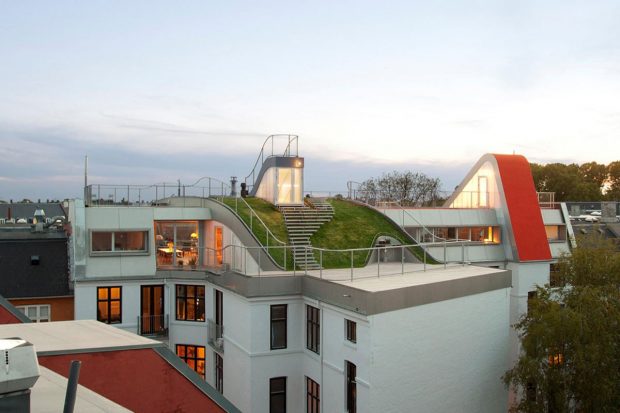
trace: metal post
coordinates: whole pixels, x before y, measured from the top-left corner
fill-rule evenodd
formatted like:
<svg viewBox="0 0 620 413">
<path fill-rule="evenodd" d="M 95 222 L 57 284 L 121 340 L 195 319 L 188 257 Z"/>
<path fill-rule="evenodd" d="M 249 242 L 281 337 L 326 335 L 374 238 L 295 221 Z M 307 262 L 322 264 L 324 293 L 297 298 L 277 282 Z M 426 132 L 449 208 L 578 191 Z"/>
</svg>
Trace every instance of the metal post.
<svg viewBox="0 0 620 413">
<path fill-rule="evenodd" d="M 462 265 L 465 266 L 465 261 L 464 257 L 465 255 L 465 246 L 463 242 L 462 242 L 461 246 L 462 248 Z"/>
<path fill-rule="evenodd" d="M 404 274 L 404 246 L 401 246 L 401 274 Z"/>
<path fill-rule="evenodd" d="M 424 267 L 424 271 L 426 271 L 427 257 L 427 252 L 425 248 L 423 248 L 423 253 L 424 251 L 423 257 Z"/>
<path fill-rule="evenodd" d="M 259 249 L 258 254 L 258 275 L 260 278 L 261 272 L 261 250 L 263 249 Z"/>
<path fill-rule="evenodd" d="M 353 250 L 350 251 L 351 263 L 351 283 L 353 280 Z"/>
<path fill-rule="evenodd" d="M 238 212 L 238 199 L 239 198 L 235 197 L 235 212 L 239 213 Z"/>
<path fill-rule="evenodd" d="M 158 187 L 156 184 L 155 188 L 156 190 L 155 203 L 157 203 L 158 197 Z"/>
<path fill-rule="evenodd" d="M 127 185 L 127 205 L 129 205 L 130 197 L 130 187 L 131 186 Z"/>
<path fill-rule="evenodd" d="M 444 247 L 443 249 L 444 253 L 444 268 L 448 267 L 447 266 L 447 253 L 446 255 L 447 249 L 446 241 L 445 238 L 443 243 Z"/>
<path fill-rule="evenodd" d="M 284 245 L 283 248 L 284 261 L 284 265 L 283 266 L 285 271 L 286 271 L 287 261 L 286 251 L 287 251 L 286 245 Z"/>
<path fill-rule="evenodd" d="M 252 231 L 253 227 L 253 215 L 251 210 L 250 212 L 250 228 Z"/>
<path fill-rule="evenodd" d="M 319 250 L 320 256 L 320 277 L 322 280 L 323 268 L 323 250 L 321 250 L 323 249 Z"/>
<path fill-rule="evenodd" d="M 304 275 L 307 275 L 307 268 L 308 254 L 308 250 L 307 246 L 304 246 L 305 253 L 304 256 L 305 262 Z"/>
<path fill-rule="evenodd" d="M 381 250 L 380 248 L 376 248 L 377 254 L 377 276 L 379 279 L 380 275 L 380 258 L 381 258 L 380 254 Z M 385 249 L 384 251 L 386 251 Z"/>
<path fill-rule="evenodd" d="M 211 179 L 209 176 L 208 181 L 208 196 L 211 197 Z"/>
<path fill-rule="evenodd" d="M 73 413 L 76 399 L 77 387 L 79 378 L 79 374 L 81 365 L 81 361 L 77 360 L 72 360 L 70 365 L 70 369 L 69 376 L 66 393 L 64 406 L 63 413 Z"/>
</svg>

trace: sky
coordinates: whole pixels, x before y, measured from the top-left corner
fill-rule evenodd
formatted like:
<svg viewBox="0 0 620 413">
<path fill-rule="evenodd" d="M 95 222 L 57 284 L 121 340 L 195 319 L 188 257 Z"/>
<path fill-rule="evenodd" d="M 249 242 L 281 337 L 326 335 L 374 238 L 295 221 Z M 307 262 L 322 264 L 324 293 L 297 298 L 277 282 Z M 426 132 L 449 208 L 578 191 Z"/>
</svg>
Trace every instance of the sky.
<svg viewBox="0 0 620 413">
<path fill-rule="evenodd" d="M 612 162 L 620 157 L 620 1 L 574 1 L 566 0 L 482 1 L 206 1 L 0 1 L 0 200 L 81 197 L 84 178 L 84 156 L 89 155 L 89 183 L 144 184 L 181 181 L 188 184 L 205 175 L 226 180 L 233 175 L 244 178 L 250 171 L 266 137 L 272 134 L 299 134 L 299 152 L 305 159 L 305 190 L 344 191 L 347 180 L 360 181 L 393 170 L 415 170 L 441 179 L 445 189 L 453 189 L 484 152 L 524 154 L 531 162 Z"/>
</svg>

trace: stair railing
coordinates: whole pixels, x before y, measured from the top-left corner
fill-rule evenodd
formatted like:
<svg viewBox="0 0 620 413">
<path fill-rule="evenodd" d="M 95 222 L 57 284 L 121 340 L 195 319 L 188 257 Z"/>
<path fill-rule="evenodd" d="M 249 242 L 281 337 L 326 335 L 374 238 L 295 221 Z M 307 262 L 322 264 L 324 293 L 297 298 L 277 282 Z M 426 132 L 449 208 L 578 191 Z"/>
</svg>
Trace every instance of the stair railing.
<svg viewBox="0 0 620 413">
<path fill-rule="evenodd" d="M 298 135 L 286 134 L 278 134 L 274 135 L 271 135 L 267 137 L 263 144 L 253 167 L 250 173 L 244 179 L 247 191 L 251 191 L 255 183 L 256 174 L 258 174 L 265 160 L 273 156 L 294 157 L 298 157 Z M 287 144 L 282 155 L 276 155 L 274 141 L 276 139 L 283 139 L 287 138 Z M 251 178 L 251 183 L 248 183 L 248 178 Z"/>
</svg>

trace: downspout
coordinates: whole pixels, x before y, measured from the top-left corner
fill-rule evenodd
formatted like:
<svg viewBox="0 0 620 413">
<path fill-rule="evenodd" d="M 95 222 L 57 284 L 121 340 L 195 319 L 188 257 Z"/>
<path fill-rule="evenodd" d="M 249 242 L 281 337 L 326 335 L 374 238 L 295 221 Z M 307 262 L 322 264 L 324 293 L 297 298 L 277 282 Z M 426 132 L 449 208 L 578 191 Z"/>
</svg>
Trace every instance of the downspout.
<svg viewBox="0 0 620 413">
<path fill-rule="evenodd" d="M 324 357 L 324 352 L 325 348 L 323 339 L 324 333 L 323 335 L 324 327 L 324 308 L 321 301 L 319 301 L 319 308 L 321 309 L 320 316 L 320 327 L 321 325 L 320 333 L 320 337 L 323 348 L 320 354 L 320 371 L 321 376 L 320 378 L 321 382 L 321 386 L 324 392 L 324 365 L 323 361 Z M 323 394 L 319 392 L 320 400 L 320 411 L 325 411 L 323 404 L 324 400 Z"/>
</svg>

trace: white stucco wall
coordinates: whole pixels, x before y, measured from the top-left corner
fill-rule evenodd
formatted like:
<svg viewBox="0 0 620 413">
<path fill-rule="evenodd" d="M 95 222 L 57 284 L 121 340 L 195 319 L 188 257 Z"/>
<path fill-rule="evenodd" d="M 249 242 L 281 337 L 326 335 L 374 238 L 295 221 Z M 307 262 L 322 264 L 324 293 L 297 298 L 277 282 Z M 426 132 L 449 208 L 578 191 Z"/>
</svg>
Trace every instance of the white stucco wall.
<svg viewBox="0 0 620 413">
<path fill-rule="evenodd" d="M 501 412 L 507 409 L 508 393 L 500 379 L 508 367 L 509 328 L 509 289 L 501 289 L 489 292 L 386 313 L 369 317 L 371 333 L 370 386 L 368 404 L 360 405 L 359 412 Z"/>
</svg>

